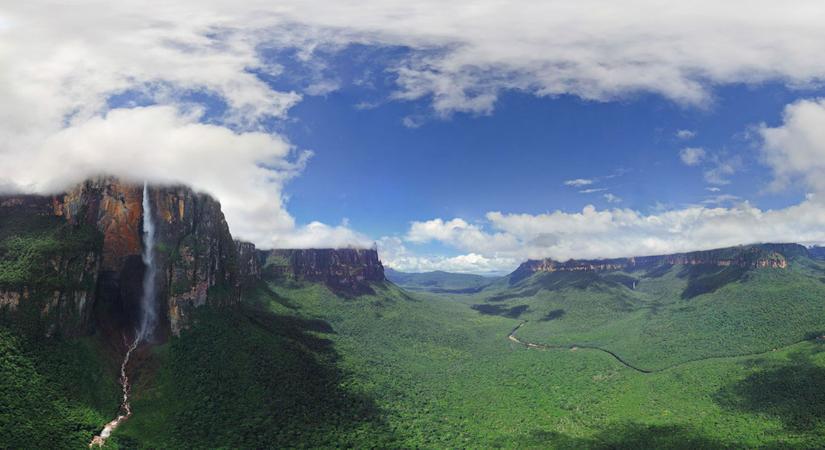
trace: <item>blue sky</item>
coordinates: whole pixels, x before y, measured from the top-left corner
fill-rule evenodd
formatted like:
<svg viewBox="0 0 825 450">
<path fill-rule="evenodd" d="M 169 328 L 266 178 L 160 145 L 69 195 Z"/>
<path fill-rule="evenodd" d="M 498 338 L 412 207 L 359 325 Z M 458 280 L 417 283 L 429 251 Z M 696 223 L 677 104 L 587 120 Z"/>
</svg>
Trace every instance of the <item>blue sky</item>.
<svg viewBox="0 0 825 450">
<path fill-rule="evenodd" d="M 290 183 L 285 191 L 291 196 L 290 209 L 300 221 L 318 220 L 335 223 L 346 217 L 359 229 L 376 236 L 405 232 L 409 222 L 417 218 L 458 217 L 479 221 L 487 211 L 541 213 L 550 210 L 578 211 L 588 202 L 601 207 L 614 206 L 602 197 L 607 191 L 621 198 L 622 206 L 648 211 L 660 204 L 696 204 L 723 193 L 743 198 L 765 207 L 782 207 L 799 200 L 805 192 L 765 192 L 772 174 L 759 160 L 754 139 L 747 136 L 749 128 L 760 123 L 778 124 L 783 106 L 810 93 L 789 91 L 781 86 L 771 85 L 754 88 L 741 86 L 719 89 L 715 104 L 706 109 L 687 109 L 652 95 L 615 102 L 583 101 L 574 97 L 542 98 L 516 93 L 504 94 L 491 115 L 458 114 L 448 119 L 430 119 L 415 129 L 403 126 L 403 119 L 427 104 L 390 103 L 366 110 L 354 107 L 363 99 L 360 89 L 346 89 L 320 97 L 308 98 L 292 110 L 294 121 L 286 126 L 286 133 L 295 145 L 316 152 L 302 176 Z M 728 185 L 707 183 L 701 167 L 688 167 L 680 161 L 679 151 L 686 147 L 698 147 L 726 159 L 743 159 Z M 593 184 L 579 188 L 566 187 L 563 182 L 578 178 L 595 180 Z M 696 136 L 688 139 L 676 137 L 679 130 L 690 130 Z M 579 193 L 587 188 L 607 190 L 589 194 Z M 708 192 L 708 188 L 720 188 L 719 193 Z"/>
<path fill-rule="evenodd" d="M 503 93 L 491 114 L 456 114 L 448 118 L 424 117 L 412 128 L 403 119 L 426 112 L 428 101 L 384 102 L 370 108 L 359 107 L 365 98 L 388 97 L 392 88 L 344 86 L 332 93 L 307 98 L 291 111 L 292 120 L 283 129 L 297 147 L 312 149 L 315 154 L 301 176 L 288 184 L 285 191 L 290 198 L 288 208 L 299 221 L 347 222 L 369 236 L 404 236 L 412 221 L 456 217 L 483 225 L 487 211 L 536 214 L 558 210 L 575 213 L 590 203 L 600 209 L 622 207 L 649 213 L 691 205 L 726 206 L 745 201 L 764 209 L 783 208 L 801 202 L 807 192 L 801 188 L 770 190 L 773 174 L 759 153 L 759 141 L 751 128 L 763 123 L 780 125 L 784 106 L 800 99 L 822 95 L 822 89 L 790 89 L 779 83 L 717 87 L 711 104 L 701 108 L 686 107 L 655 95 L 635 95 L 619 101 L 586 101 L 574 96 L 541 98 L 521 93 Z M 712 161 L 688 167 L 679 156 L 684 148 L 701 148 L 708 157 L 731 162 L 734 172 L 709 182 L 704 173 L 716 167 Z M 418 252 L 454 256 L 462 252 L 436 241 L 412 246 Z M 588 185 L 568 186 L 575 179 L 591 180 Z M 381 73 L 382 66 L 368 68 L 372 73 Z"/>
<path fill-rule="evenodd" d="M 92 0 L 67 4 L 36 1 L 0 6 L 0 159 L 0 192 L 55 193 L 87 177 L 107 173 L 135 182 L 184 183 L 218 198 L 234 235 L 264 248 L 377 246 L 386 265 L 406 271 L 445 270 L 480 273 L 507 273 L 527 258 L 596 258 L 668 253 L 768 241 L 825 243 L 825 26 L 825 7 L 820 0 L 800 0 L 791 6 L 770 0 L 698 0 L 662 6 L 657 0 L 550 0 L 516 5 L 498 1 L 299 0 L 183 0 L 168 4 L 126 0 L 102 9 Z"/>
</svg>

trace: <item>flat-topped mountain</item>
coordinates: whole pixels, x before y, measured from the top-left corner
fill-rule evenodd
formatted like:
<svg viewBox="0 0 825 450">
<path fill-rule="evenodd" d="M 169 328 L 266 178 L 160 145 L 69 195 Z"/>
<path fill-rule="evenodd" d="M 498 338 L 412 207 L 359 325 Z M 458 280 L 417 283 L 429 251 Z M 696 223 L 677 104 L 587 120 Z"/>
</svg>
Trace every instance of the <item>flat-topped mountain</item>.
<svg viewBox="0 0 825 450">
<path fill-rule="evenodd" d="M 342 248 L 336 249 L 329 248 L 325 249 L 288 249 L 258 250 L 256 254 L 259 270 L 265 278 L 275 278 L 292 279 L 324 283 L 332 289 L 346 293 L 355 294 L 370 292 L 370 283 L 385 281 L 384 268 L 380 260 L 376 249 Z"/>
<path fill-rule="evenodd" d="M 146 268 L 142 257 L 145 229 L 142 185 L 132 184 L 110 177 L 100 177 L 80 184 L 60 194 L 46 196 L 22 195 L 0 197 L 0 318 L 25 326 L 34 334 L 47 335 L 59 334 L 76 335 L 86 334 L 97 326 L 114 330 L 134 328 Z M 207 194 L 197 193 L 185 186 L 150 186 L 146 188 L 155 235 L 154 250 L 156 269 L 157 313 L 160 336 L 178 333 L 189 326 L 193 309 L 207 304 L 220 307 L 232 306 L 239 302 L 245 288 L 268 276 L 286 277 L 326 283 L 333 289 L 355 294 L 368 292 L 370 283 L 384 281 L 384 272 L 376 250 L 354 249 L 257 250 L 253 244 L 233 240 L 219 203 Z"/>
<path fill-rule="evenodd" d="M 551 259 L 529 260 L 522 264 L 510 275 L 511 279 L 519 280 L 538 272 L 596 272 L 618 270 L 633 270 L 675 265 L 696 266 L 704 265 L 721 267 L 756 268 L 787 268 L 788 260 L 798 256 L 810 256 L 807 248 L 798 244 L 755 244 L 703 251 L 663 255 L 607 259 L 578 260 L 574 259 L 562 262 Z"/>
<path fill-rule="evenodd" d="M 145 267 L 141 257 L 144 231 L 143 186 L 126 183 L 111 177 L 101 177 L 80 184 L 64 193 L 50 196 L 9 196 L 0 198 L 0 259 L 5 269 L 0 284 L 1 314 L 28 317 L 27 324 L 46 333 L 83 334 L 93 328 L 94 310 L 101 326 L 119 328 L 132 326 L 141 295 Z M 230 305 L 239 302 L 240 292 L 236 250 L 219 203 L 208 195 L 196 193 L 184 186 L 147 186 L 156 238 L 154 251 L 157 267 L 157 309 L 161 330 L 176 334 L 187 326 L 191 309 L 205 304 Z"/>
</svg>

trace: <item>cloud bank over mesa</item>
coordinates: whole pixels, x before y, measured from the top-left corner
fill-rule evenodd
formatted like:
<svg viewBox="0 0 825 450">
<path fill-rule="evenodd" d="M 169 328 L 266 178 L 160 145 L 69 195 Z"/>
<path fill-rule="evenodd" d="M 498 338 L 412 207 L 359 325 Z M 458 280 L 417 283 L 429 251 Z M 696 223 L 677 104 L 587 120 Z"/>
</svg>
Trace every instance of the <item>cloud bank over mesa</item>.
<svg viewBox="0 0 825 450">
<path fill-rule="evenodd" d="M 403 57 L 386 62 L 394 83 L 386 101 L 428 101 L 432 116 L 445 118 L 458 113 L 493 114 L 499 95 L 510 90 L 541 97 L 570 95 L 593 101 L 609 101 L 652 93 L 689 108 L 712 108 L 715 85 L 777 81 L 791 87 L 814 86 L 825 81 L 825 8 L 819 0 L 800 0 L 791 8 L 774 1 L 694 1 L 661 6 L 661 2 L 588 0 L 532 2 L 517 6 L 493 1 L 281 1 L 171 1 L 6 2 L 0 9 L 0 188 L 5 192 L 55 192 L 86 177 L 104 173 L 163 183 L 185 183 L 216 196 L 222 203 L 233 233 L 262 247 L 370 245 L 373 239 L 345 225 L 298 224 L 289 212 L 285 187 L 312 162 L 312 149 L 296 148 L 277 126 L 304 97 L 337 90 L 336 80 L 318 79 L 303 91 L 280 89 L 265 81 L 283 75 L 284 68 L 266 56 L 270 50 L 291 50 L 308 64 L 324 65 L 323 57 L 354 44 L 408 49 Z M 386 260 L 402 269 L 436 267 L 475 271 L 498 270 L 526 256 L 581 257 L 690 249 L 751 240 L 824 240 L 803 217 L 820 217 L 825 143 L 821 126 L 825 102 L 811 99 L 788 105 L 781 126 L 756 125 L 763 160 L 775 173 L 774 189 L 801 183 L 814 195 L 787 210 L 763 211 L 744 203 L 729 209 L 692 207 L 650 215 L 619 208 L 601 211 L 586 206 L 581 212 L 538 215 L 490 213 L 480 225 L 461 219 L 414 219 L 405 236 L 378 240 L 396 243 Z M 704 165 L 707 182 L 724 185 L 737 169 L 737 162 L 696 152 L 683 156 L 686 163 Z M 434 240 L 465 254 L 425 259 L 407 249 Z M 685 142 L 697 132 L 682 129 L 676 135 Z M 568 186 L 595 189 L 583 178 Z M 562 223 L 577 224 L 578 232 L 562 231 Z M 742 226 L 756 217 L 763 226 Z M 619 205 L 616 195 L 604 198 Z"/>
</svg>

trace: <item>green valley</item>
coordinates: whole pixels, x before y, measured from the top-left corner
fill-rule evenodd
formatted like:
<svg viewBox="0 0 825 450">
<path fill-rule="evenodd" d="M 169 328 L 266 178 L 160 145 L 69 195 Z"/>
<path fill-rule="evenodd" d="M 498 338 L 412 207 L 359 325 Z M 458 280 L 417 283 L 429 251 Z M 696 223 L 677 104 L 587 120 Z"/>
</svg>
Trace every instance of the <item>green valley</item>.
<svg viewBox="0 0 825 450">
<path fill-rule="evenodd" d="M 822 448 L 825 442 L 825 262 L 804 247 L 791 244 L 764 244 L 683 254 L 610 260 L 528 261 L 511 274 L 497 279 L 442 273 L 389 275 L 407 288 L 385 279 L 385 270 L 375 249 L 304 249 L 256 250 L 253 244 L 231 241 L 216 205 L 182 191 L 143 190 L 165 200 L 155 215 L 160 228 L 157 245 L 160 287 L 155 306 L 160 318 L 155 335 L 139 344 L 126 366 L 131 414 L 103 442 L 105 448 L 606 448 Z M 113 203 L 105 196 L 119 188 L 121 197 L 137 203 L 141 195 L 132 187 L 109 184 L 103 191 L 88 185 L 83 207 L 104 212 L 89 223 L 70 223 L 53 216 L 54 201 L 34 198 L 9 204 L 0 226 L 0 402 L 0 448 L 85 448 L 107 423 L 124 411 L 118 372 L 132 333 L 143 268 L 122 232 L 111 233 L 114 223 L 137 237 L 137 216 L 97 207 Z M 186 227 L 187 202 L 210 204 Z"/>
</svg>

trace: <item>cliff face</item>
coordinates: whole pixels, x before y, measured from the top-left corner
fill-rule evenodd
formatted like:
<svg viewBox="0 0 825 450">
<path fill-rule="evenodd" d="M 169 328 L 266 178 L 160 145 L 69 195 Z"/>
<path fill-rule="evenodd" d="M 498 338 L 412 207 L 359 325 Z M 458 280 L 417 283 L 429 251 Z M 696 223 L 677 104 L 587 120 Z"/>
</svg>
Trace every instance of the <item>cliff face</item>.
<svg viewBox="0 0 825 450">
<path fill-rule="evenodd" d="M 18 318 L 26 308 L 29 321 L 41 322 L 47 333 L 81 334 L 91 329 L 94 303 L 99 314 L 105 315 L 105 326 L 126 327 L 133 320 L 142 289 L 144 267 L 141 259 L 143 219 L 143 186 L 125 184 L 111 178 L 101 178 L 85 182 L 63 194 L 48 197 L 38 196 L 5 197 L 0 200 L 0 313 Z M 167 319 L 160 325 L 175 334 L 188 325 L 192 308 L 209 303 L 224 306 L 238 302 L 240 295 L 236 248 L 218 202 L 205 194 L 197 194 L 185 187 L 150 187 L 149 194 L 156 231 L 156 259 L 158 267 L 159 317 Z M 31 249 L 18 249 L 22 244 L 36 249 L 33 258 Z"/>
<path fill-rule="evenodd" d="M 249 286 L 261 278 L 262 272 L 262 261 L 254 244 L 247 242 L 235 240 L 235 242 L 238 258 L 237 262 L 240 282 L 242 286 Z"/>
<path fill-rule="evenodd" d="M 103 177 L 84 182 L 62 194 L 51 196 L 18 196 L 0 197 L 0 319 L 23 325 L 34 334 L 84 335 L 96 327 L 111 331 L 134 329 L 138 314 L 145 268 L 141 256 L 143 245 L 143 187 Z M 233 240 L 219 203 L 210 197 L 182 186 L 150 186 L 148 192 L 156 238 L 155 247 L 157 302 L 160 335 L 177 334 L 191 323 L 192 310 L 202 305 L 229 306 L 239 302 L 242 291 L 264 277 L 295 279 L 324 283 L 337 292 L 356 295 L 372 292 L 370 283 L 384 281 L 384 270 L 376 251 L 359 249 L 257 250 L 253 244 Z"/>
<path fill-rule="evenodd" d="M 295 279 L 324 283 L 332 289 L 344 293 L 359 294 L 372 292 L 369 283 L 385 281 L 384 270 L 376 249 L 363 249 L 345 248 L 343 249 L 280 249 L 265 251 L 259 251 L 258 256 L 264 277 L 269 277 Z"/>
<path fill-rule="evenodd" d="M 629 270 L 634 270 L 669 265 L 686 265 L 690 266 L 707 265 L 724 267 L 731 266 L 749 269 L 762 268 L 774 268 L 785 269 L 788 265 L 788 259 L 798 256 L 808 256 L 808 251 L 805 247 L 795 244 L 761 244 L 748 246 L 734 247 L 722 249 L 665 255 L 609 259 L 595 260 L 572 260 L 561 262 L 550 259 L 538 260 L 530 260 L 520 265 L 512 275 L 520 279 L 536 272 L 559 272 Z"/>
<path fill-rule="evenodd" d="M 218 202 L 204 194 L 196 194 L 189 188 L 179 186 L 148 189 L 156 230 L 156 257 L 159 274 L 158 286 L 161 297 L 167 299 L 168 316 L 172 333 L 177 334 L 188 324 L 192 309 L 207 303 L 220 306 L 226 306 L 239 302 L 240 296 L 236 247 Z"/>
</svg>

